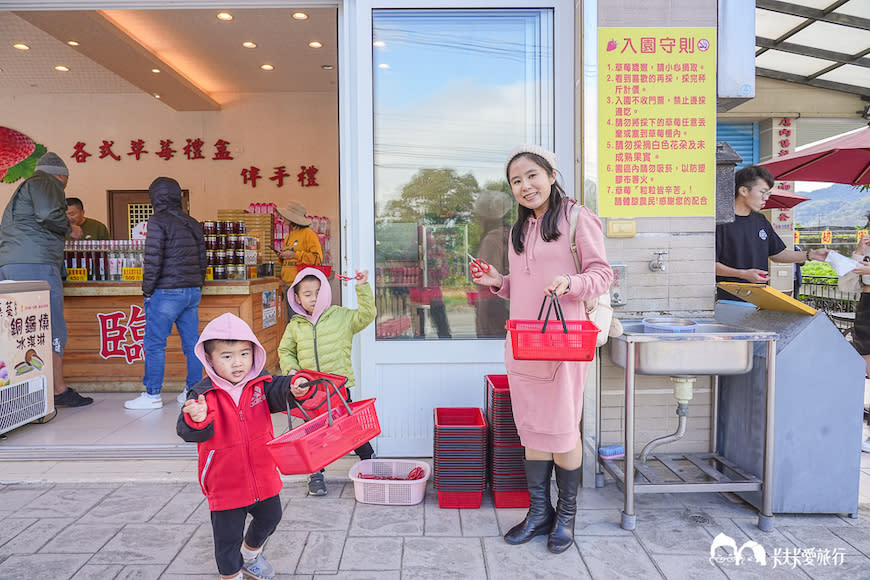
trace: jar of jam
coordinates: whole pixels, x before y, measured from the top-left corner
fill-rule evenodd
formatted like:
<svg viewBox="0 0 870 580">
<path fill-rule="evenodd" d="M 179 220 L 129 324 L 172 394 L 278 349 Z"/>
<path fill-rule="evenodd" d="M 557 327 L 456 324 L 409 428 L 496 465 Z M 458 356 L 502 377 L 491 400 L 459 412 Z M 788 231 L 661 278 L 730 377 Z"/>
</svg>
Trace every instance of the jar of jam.
<svg viewBox="0 0 870 580">
<path fill-rule="evenodd" d="M 214 221 L 203 221 L 203 232 L 205 236 L 217 235 L 217 223 Z"/>
<path fill-rule="evenodd" d="M 208 266 L 212 266 L 215 265 L 216 255 L 216 250 L 211 249 L 207 249 L 206 251 L 207 263 Z"/>
<path fill-rule="evenodd" d="M 230 221 L 224 221 L 224 233 L 227 235 L 234 234 L 238 235 L 236 222 Z"/>
<path fill-rule="evenodd" d="M 227 235 L 216 235 L 215 238 L 215 250 L 225 250 L 227 246 Z"/>
<path fill-rule="evenodd" d="M 226 250 L 236 250 L 239 246 L 239 236 L 236 234 L 228 234 L 226 237 Z"/>
<path fill-rule="evenodd" d="M 217 249 L 217 235 L 213 234 L 204 235 L 204 239 L 206 250 L 213 250 Z"/>
<path fill-rule="evenodd" d="M 237 222 L 237 233 L 240 235 L 245 235 L 246 233 L 246 225 L 244 221 L 241 221 Z"/>
<path fill-rule="evenodd" d="M 215 260 L 214 265 L 226 265 L 227 261 L 226 260 L 226 250 L 219 249 L 214 251 L 215 255 Z"/>
<path fill-rule="evenodd" d="M 227 280 L 227 271 L 226 266 L 222 265 L 215 265 L 214 268 L 214 280 Z"/>
<path fill-rule="evenodd" d="M 245 249 L 236 249 L 234 252 L 234 256 L 233 263 L 239 266 L 244 266 L 245 262 Z"/>
</svg>

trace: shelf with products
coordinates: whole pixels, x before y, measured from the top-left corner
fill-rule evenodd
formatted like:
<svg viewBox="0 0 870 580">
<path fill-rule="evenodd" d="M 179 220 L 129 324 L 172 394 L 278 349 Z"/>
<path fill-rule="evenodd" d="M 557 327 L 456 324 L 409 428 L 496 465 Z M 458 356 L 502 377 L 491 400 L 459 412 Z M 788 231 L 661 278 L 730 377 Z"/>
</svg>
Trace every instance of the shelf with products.
<svg viewBox="0 0 870 580">
<path fill-rule="evenodd" d="M 249 204 L 246 214 L 259 216 L 268 215 L 270 220 L 270 228 L 269 243 L 262 245 L 265 262 L 271 261 L 278 262 L 277 253 L 281 251 L 284 240 L 289 233 L 289 224 L 282 220 L 277 210 L 277 205 L 273 202 L 256 202 Z M 332 263 L 331 231 L 331 223 L 330 218 L 323 216 L 309 215 L 311 222 L 309 226 L 317 235 L 323 252 L 322 264 L 326 265 Z"/>
<path fill-rule="evenodd" d="M 144 258 L 144 240 L 76 240 L 64 242 L 64 264 L 68 281 L 95 281 L 99 282 L 116 281 L 134 281 L 142 279 L 142 269 Z"/>
</svg>

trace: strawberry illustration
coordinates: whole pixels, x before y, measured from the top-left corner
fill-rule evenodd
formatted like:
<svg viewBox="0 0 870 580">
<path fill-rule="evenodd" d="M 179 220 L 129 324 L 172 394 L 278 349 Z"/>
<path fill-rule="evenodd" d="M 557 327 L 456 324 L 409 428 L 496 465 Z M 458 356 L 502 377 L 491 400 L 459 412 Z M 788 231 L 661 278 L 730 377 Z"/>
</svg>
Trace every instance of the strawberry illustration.
<svg viewBox="0 0 870 580">
<path fill-rule="evenodd" d="M 618 46 L 617 42 L 615 40 L 611 39 L 607 44 L 606 48 L 607 52 L 615 50 Z"/>
<path fill-rule="evenodd" d="M 0 127 L 0 168 L 5 174 L 5 170 L 17 164 L 31 155 L 35 149 L 35 143 L 27 136 L 15 130 L 5 127 Z"/>
</svg>

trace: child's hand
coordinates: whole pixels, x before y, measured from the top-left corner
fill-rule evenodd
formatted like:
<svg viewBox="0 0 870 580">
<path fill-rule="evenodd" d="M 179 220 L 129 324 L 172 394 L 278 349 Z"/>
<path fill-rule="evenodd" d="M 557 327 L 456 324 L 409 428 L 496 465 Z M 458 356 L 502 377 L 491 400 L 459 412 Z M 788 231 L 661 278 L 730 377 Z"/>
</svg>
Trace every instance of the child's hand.
<svg viewBox="0 0 870 580">
<path fill-rule="evenodd" d="M 362 271 L 356 271 L 356 277 L 357 281 L 356 284 L 361 285 L 367 283 L 369 272 L 367 269 Z"/>
<path fill-rule="evenodd" d="M 292 381 L 291 388 L 291 392 L 296 398 L 306 395 L 310 389 L 310 387 L 301 387 L 302 384 L 309 382 L 309 379 L 305 377 L 299 377 Z"/>
<path fill-rule="evenodd" d="M 208 407 L 204 395 L 200 394 L 197 400 L 191 399 L 186 400 L 182 412 L 190 415 L 192 422 L 201 423 L 206 419 Z"/>
</svg>

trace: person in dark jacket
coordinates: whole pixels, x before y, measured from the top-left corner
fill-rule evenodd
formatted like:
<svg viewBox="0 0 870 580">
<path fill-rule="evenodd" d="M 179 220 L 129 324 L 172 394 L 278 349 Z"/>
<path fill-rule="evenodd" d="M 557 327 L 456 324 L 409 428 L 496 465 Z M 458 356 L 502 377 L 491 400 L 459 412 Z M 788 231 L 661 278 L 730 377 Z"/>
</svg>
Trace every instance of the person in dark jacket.
<svg viewBox="0 0 870 580">
<path fill-rule="evenodd" d="M 49 284 L 54 403 L 56 407 L 78 407 L 93 404 L 93 398 L 82 396 L 66 386 L 63 375 L 63 355 L 67 339 L 67 329 L 64 315 L 62 278 L 66 276 L 63 264 L 64 237 L 69 234 L 74 240 L 82 237 L 82 228 L 71 224 L 66 214 L 67 207 L 64 192 L 69 176 L 68 167 L 56 153 L 47 152 L 37 162 L 34 174 L 17 188 L 5 209 L 0 226 L 0 280 L 46 280 Z"/>
<path fill-rule="evenodd" d="M 199 223 L 184 212 L 181 203 L 181 188 L 176 180 L 166 177 L 157 177 L 149 187 L 149 194 L 154 213 L 147 223 L 142 290 L 144 296 L 145 332 L 143 344 L 145 352 L 143 383 L 147 391 L 124 405 L 126 409 L 143 410 L 162 408 L 161 392 L 164 378 L 166 341 L 175 322 L 187 362 L 186 390 L 202 379 L 202 365 L 195 355 L 194 348 L 199 335 L 198 308 L 207 265 L 203 232 Z M 179 397 L 179 402 L 183 402 L 185 397 L 183 392 Z"/>
<path fill-rule="evenodd" d="M 243 320 L 227 312 L 212 321 L 205 328 L 194 350 L 206 369 L 207 376 L 190 389 L 177 422 L 177 434 L 186 441 L 198 443 L 198 480 L 210 508 L 216 561 L 222 578 L 241 580 L 243 574 L 251 578 L 274 578 L 275 572 L 262 553 L 263 546 L 281 521 L 282 509 L 279 494 L 283 483 L 266 444 L 274 438 L 271 414 L 285 410 L 287 396 L 302 397 L 310 390 L 301 386 L 311 378 L 303 372 L 274 377 L 263 371 L 267 354 L 253 332 Z M 245 534 L 245 522 L 248 513 L 253 516 Z"/>
</svg>

